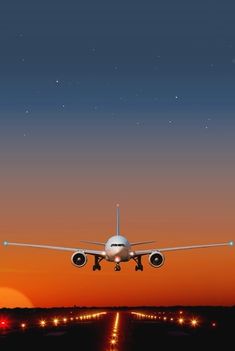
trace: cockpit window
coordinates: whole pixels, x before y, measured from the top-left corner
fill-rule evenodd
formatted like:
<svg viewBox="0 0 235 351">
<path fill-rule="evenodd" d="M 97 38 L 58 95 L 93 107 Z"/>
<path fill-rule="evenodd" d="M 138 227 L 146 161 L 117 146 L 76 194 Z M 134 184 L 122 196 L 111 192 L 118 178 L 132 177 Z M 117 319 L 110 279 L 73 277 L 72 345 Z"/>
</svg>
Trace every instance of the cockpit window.
<svg viewBox="0 0 235 351">
<path fill-rule="evenodd" d="M 111 247 L 118 247 L 116 246 L 120 247 L 124 247 L 126 245 L 122 244 L 111 244 Z"/>
</svg>

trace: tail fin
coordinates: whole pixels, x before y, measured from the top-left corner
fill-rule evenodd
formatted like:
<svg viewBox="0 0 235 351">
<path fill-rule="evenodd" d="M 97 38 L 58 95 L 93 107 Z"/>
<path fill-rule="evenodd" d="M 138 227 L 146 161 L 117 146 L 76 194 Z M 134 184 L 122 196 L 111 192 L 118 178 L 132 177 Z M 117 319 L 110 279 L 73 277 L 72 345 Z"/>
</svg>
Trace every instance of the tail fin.
<svg viewBox="0 0 235 351">
<path fill-rule="evenodd" d="M 116 207 L 116 235 L 119 236 L 120 234 L 120 213 L 119 204 L 117 204 Z"/>
</svg>

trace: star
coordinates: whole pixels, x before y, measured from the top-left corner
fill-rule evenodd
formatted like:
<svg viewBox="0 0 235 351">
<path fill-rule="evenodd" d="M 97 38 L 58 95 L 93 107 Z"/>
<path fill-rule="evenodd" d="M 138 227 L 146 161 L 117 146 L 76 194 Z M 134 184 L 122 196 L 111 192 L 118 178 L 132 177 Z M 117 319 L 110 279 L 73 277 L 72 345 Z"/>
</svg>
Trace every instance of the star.
<svg viewBox="0 0 235 351">
<path fill-rule="evenodd" d="M 59 85 L 59 80 L 58 79 L 55 81 L 57 85 L 58 83 Z"/>
<path fill-rule="evenodd" d="M 26 114 L 29 114 L 29 110 L 27 108 L 25 111 Z"/>
<path fill-rule="evenodd" d="M 175 99 L 177 100 L 179 98 L 176 94 Z"/>
<path fill-rule="evenodd" d="M 116 70 L 118 70 L 118 66 L 116 64 L 114 67 L 114 70 L 118 71 Z"/>
</svg>

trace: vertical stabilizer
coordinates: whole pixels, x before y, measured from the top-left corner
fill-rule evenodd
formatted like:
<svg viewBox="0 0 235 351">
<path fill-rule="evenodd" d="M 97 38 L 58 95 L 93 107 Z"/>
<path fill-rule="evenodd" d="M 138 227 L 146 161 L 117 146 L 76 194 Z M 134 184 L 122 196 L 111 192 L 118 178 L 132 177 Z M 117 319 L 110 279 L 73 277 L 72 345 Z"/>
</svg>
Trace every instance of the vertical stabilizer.
<svg viewBox="0 0 235 351">
<path fill-rule="evenodd" d="M 119 204 L 117 204 L 116 207 L 116 234 L 117 236 L 120 235 L 120 211 Z"/>
</svg>

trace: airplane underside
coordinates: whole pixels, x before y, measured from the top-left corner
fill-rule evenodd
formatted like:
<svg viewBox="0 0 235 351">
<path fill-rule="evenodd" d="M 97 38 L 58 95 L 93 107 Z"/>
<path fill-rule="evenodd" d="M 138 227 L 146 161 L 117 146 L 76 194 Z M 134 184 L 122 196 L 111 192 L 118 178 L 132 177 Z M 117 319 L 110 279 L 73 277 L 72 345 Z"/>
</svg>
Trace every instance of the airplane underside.
<svg viewBox="0 0 235 351">
<path fill-rule="evenodd" d="M 129 259 L 133 259 L 136 262 L 135 271 L 139 271 L 137 270 L 143 271 L 143 267 L 141 259 L 141 256 L 136 256 L 138 257 L 133 257 L 128 259 L 122 260 L 119 262 L 115 262 L 115 259 L 105 259 L 110 262 L 114 262 L 115 263 L 114 270 L 117 271 L 121 271 L 121 268 L 120 263 L 123 262 L 127 262 L 131 260 Z M 103 257 L 95 256 L 95 262 L 93 266 L 93 271 L 99 270 L 100 272 L 101 268 L 100 262 L 105 258 Z"/>
</svg>

